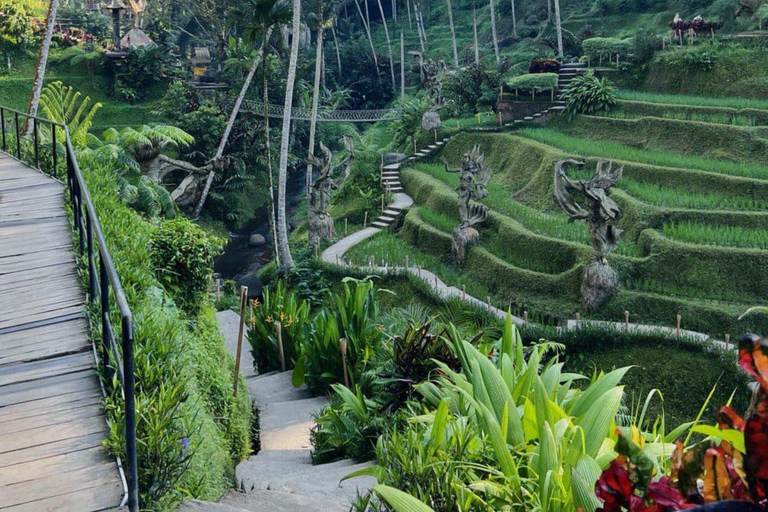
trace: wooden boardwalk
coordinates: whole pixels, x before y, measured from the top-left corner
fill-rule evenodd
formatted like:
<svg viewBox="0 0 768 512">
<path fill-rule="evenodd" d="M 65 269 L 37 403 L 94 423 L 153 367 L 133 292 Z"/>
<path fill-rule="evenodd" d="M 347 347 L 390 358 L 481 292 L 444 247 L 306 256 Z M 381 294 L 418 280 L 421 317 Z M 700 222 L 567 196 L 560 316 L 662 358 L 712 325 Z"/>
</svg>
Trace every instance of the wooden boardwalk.
<svg viewBox="0 0 768 512">
<path fill-rule="evenodd" d="M 115 460 L 104 452 L 100 445 L 108 432 L 101 405 L 102 397 L 84 313 L 85 296 L 77 274 L 70 226 L 63 205 L 64 185 L 0 152 L 0 512 L 88 512 L 117 509 L 123 494 L 123 486 Z"/>
</svg>

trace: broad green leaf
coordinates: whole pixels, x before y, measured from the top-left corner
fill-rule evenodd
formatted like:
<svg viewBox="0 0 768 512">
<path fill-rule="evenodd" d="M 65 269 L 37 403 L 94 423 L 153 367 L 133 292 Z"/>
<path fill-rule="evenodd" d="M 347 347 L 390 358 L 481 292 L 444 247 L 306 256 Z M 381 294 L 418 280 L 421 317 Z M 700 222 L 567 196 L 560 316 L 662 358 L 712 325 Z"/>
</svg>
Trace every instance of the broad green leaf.
<svg viewBox="0 0 768 512">
<path fill-rule="evenodd" d="M 382 485 L 377 485 L 372 490 L 377 494 L 392 507 L 395 512 L 434 512 L 434 510 L 416 498 L 397 489 Z"/>
<path fill-rule="evenodd" d="M 575 417 L 582 417 L 598 398 L 617 386 L 631 367 L 625 367 L 613 371 L 600 377 L 572 401 L 566 409 L 566 412 Z"/>
<path fill-rule="evenodd" d="M 746 453 L 744 433 L 738 430 L 730 429 L 722 430 L 716 426 L 702 425 L 697 425 L 692 428 L 692 431 L 703 434 L 710 437 L 715 437 L 728 442 L 737 450 L 742 453 Z"/>
<path fill-rule="evenodd" d="M 606 437 L 609 433 L 609 429 L 621 404 L 623 393 L 623 387 L 615 387 L 606 392 L 595 400 L 578 423 L 583 428 L 585 435 L 585 453 L 593 457 L 596 457 Z"/>
</svg>

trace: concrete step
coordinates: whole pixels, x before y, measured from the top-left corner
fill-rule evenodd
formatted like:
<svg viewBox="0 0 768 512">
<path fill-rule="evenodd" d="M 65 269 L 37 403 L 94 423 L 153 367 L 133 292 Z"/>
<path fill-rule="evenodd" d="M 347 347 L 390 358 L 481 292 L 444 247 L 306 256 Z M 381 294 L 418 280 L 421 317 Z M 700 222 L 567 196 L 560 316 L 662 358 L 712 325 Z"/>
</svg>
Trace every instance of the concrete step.
<svg viewBox="0 0 768 512">
<path fill-rule="evenodd" d="M 310 431 L 314 426 L 313 415 L 319 413 L 328 402 L 327 398 L 316 397 L 284 402 L 272 402 L 260 406 L 260 416 L 262 452 L 272 450 L 311 450 Z"/>
<path fill-rule="evenodd" d="M 586 64 L 584 63 L 565 63 L 561 65 L 560 69 L 586 69 Z"/>
<path fill-rule="evenodd" d="M 194 500 L 189 500 L 182 503 L 174 512 L 247 512 L 249 510 L 238 507 L 217 503 Z M 287 512 L 291 509 L 283 509 Z"/>
<path fill-rule="evenodd" d="M 395 217 L 384 215 L 382 215 L 375 220 L 378 222 L 383 222 L 389 224 L 393 223 L 396 220 Z"/>
<path fill-rule="evenodd" d="M 542 117 L 542 113 L 537 113 L 533 115 L 534 118 L 538 118 Z"/>
<path fill-rule="evenodd" d="M 401 187 L 394 187 L 390 188 L 389 192 L 395 194 L 399 194 L 404 193 L 404 189 Z"/>
<path fill-rule="evenodd" d="M 390 164 L 386 165 L 382 168 L 384 171 L 393 170 L 399 170 L 401 166 L 401 164 L 397 163 L 395 164 Z"/>
<path fill-rule="evenodd" d="M 380 174 L 383 176 L 398 176 L 400 173 L 400 171 L 398 170 L 385 170 Z"/>
<path fill-rule="evenodd" d="M 257 491 L 247 494 L 240 492 L 230 492 L 219 500 L 219 504 L 222 504 L 253 512 L 348 512 L 350 504 L 347 504 L 318 497 L 309 497 L 297 494 L 275 491 Z"/>
<path fill-rule="evenodd" d="M 533 116 L 528 116 L 524 118 L 524 121 L 532 121 L 534 120 Z"/>
<path fill-rule="evenodd" d="M 231 355 L 236 358 L 240 318 L 239 314 L 231 310 L 227 310 L 216 313 L 220 331 L 225 340 L 227 348 Z M 247 379 L 255 377 L 257 374 L 251 351 L 251 347 L 244 333 L 240 354 L 241 359 L 240 364 L 240 373 Z"/>
<path fill-rule="evenodd" d="M 382 229 L 388 228 L 389 226 L 389 224 L 377 221 L 375 221 L 371 223 L 371 226 Z"/>
<path fill-rule="evenodd" d="M 259 405 L 265 405 L 274 402 L 286 402 L 310 398 L 313 396 L 305 386 L 298 389 L 294 388 L 291 381 L 292 377 L 292 371 L 282 372 L 273 372 L 267 375 L 262 376 L 258 376 L 248 381 L 251 399 Z"/>
<path fill-rule="evenodd" d="M 401 211 L 401 210 L 392 209 L 388 209 L 384 211 L 384 215 L 391 217 L 396 217 L 400 215 Z"/>
<path fill-rule="evenodd" d="M 568 109 L 567 108 L 566 106 L 558 105 L 559 106 L 554 106 L 549 108 L 548 110 L 551 112 L 563 112 Z"/>
</svg>

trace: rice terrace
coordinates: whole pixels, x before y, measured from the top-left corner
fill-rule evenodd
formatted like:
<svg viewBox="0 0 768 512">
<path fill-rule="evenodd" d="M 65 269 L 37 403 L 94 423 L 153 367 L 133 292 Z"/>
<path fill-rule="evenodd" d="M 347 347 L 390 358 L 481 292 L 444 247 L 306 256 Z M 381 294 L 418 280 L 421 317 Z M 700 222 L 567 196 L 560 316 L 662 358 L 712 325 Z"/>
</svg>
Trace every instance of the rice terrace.
<svg viewBox="0 0 768 512">
<path fill-rule="evenodd" d="M 675 512 L 757 512 L 768 509 L 768 221 L 768 2 L 762 0 L 106 0 L 0 0 L 0 512 Z"/>
</svg>

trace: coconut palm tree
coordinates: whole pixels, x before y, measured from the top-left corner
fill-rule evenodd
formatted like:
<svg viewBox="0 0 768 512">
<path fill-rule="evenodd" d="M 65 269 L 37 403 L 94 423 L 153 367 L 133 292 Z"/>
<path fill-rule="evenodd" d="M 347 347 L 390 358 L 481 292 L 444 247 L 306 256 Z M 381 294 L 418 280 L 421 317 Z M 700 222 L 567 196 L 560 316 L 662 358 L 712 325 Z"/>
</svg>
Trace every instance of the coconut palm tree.
<svg viewBox="0 0 768 512">
<path fill-rule="evenodd" d="M 517 34 L 517 26 L 516 11 L 516 7 L 515 0 L 511 0 L 511 10 L 513 26 L 513 34 L 516 38 Z"/>
<path fill-rule="evenodd" d="M 452 42 L 452 48 L 454 61 L 454 65 L 457 69 L 459 66 L 457 47 L 456 38 L 453 19 L 452 8 L 451 0 L 446 0 L 447 9 L 448 13 L 449 25 L 451 34 Z"/>
<path fill-rule="evenodd" d="M 277 227 L 278 243 L 284 269 L 289 270 L 295 266 L 289 247 L 286 204 L 287 172 L 289 145 L 293 99 L 300 40 L 299 35 L 301 28 L 301 0 L 293 0 L 292 35 L 291 48 L 286 86 L 278 175 L 278 223 Z"/>
<path fill-rule="evenodd" d="M 28 110 L 30 117 L 37 115 L 40 98 L 42 93 L 45 73 L 48 58 L 50 50 L 56 15 L 60 4 L 60 0 L 50 0 L 46 16 L 45 25 L 45 33 L 40 47 L 31 96 L 29 108 Z M 33 123 L 27 122 L 25 132 L 27 137 L 31 134 L 33 129 Z"/>
<path fill-rule="evenodd" d="M 499 47 L 496 26 L 495 5 L 495 0 L 489 0 L 491 21 L 492 37 L 493 44 L 495 57 L 497 65 L 500 63 Z"/>
<path fill-rule="evenodd" d="M 560 4 L 560 0 L 554 0 L 555 13 L 556 23 L 557 36 L 558 50 L 558 55 L 561 59 L 564 57 L 563 38 L 562 26 Z"/>
<path fill-rule="evenodd" d="M 480 59 L 479 58 L 478 34 L 477 25 L 477 21 L 476 10 L 473 6 L 473 22 L 474 44 L 474 58 L 475 64 L 479 64 Z"/>
<path fill-rule="evenodd" d="M 242 27 L 244 40 L 248 43 L 255 43 L 258 39 L 262 38 L 261 44 L 241 89 L 229 118 L 215 155 L 211 161 L 215 163 L 221 160 L 237 117 L 257 69 L 260 64 L 275 25 L 288 21 L 290 11 L 286 0 L 248 0 L 242 5 L 232 8 L 228 14 L 228 23 L 234 27 Z M 207 178 L 203 192 L 194 210 L 194 217 L 198 217 L 210 191 L 218 166 L 212 165 Z"/>
<path fill-rule="evenodd" d="M 395 76 L 394 69 L 394 62 L 392 49 L 390 37 L 388 27 L 381 0 L 377 0 L 377 2 L 382 21 L 384 28 L 387 44 L 390 63 L 390 70 L 393 92 L 396 90 Z"/>
<path fill-rule="evenodd" d="M 366 20 L 366 16 L 364 14 L 360 5 L 359 0 L 354 0 L 356 6 L 368 40 L 369 42 L 372 54 L 377 71 L 377 77 L 378 75 L 378 59 L 376 50 L 372 39 L 370 27 Z"/>
</svg>

